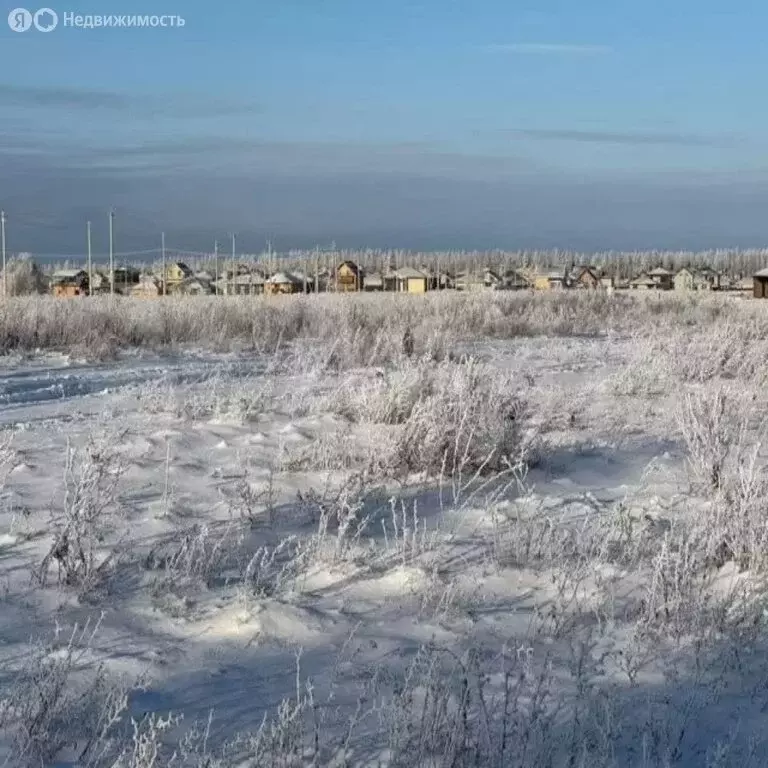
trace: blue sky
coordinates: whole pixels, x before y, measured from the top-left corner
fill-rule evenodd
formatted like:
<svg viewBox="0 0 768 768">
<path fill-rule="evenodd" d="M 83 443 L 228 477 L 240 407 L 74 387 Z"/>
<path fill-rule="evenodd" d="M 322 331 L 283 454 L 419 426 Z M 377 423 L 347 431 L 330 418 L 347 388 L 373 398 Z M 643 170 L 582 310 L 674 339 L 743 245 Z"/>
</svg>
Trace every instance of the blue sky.
<svg viewBox="0 0 768 768">
<path fill-rule="evenodd" d="M 123 239 L 139 248 L 162 228 L 192 247 L 235 229 L 254 250 L 269 236 L 290 247 L 329 238 L 343 244 L 424 248 L 482 247 L 695 247 L 760 244 L 768 240 L 768 176 L 768 104 L 763 96 L 768 50 L 764 44 L 768 5 L 751 0 L 732 5 L 711 0 L 665 2 L 506 0 L 389 0 L 386 4 L 331 0 L 231 3 L 224 7 L 193 0 L 131 4 L 115 1 L 49 3 L 60 14 L 180 14 L 187 22 L 182 29 L 74 29 L 61 27 L 50 33 L 0 31 L 0 201 L 26 250 L 66 250 L 81 240 L 81 220 L 101 216 L 106 205 L 119 205 Z M 3 18 L 20 0 L 4 7 Z"/>
</svg>

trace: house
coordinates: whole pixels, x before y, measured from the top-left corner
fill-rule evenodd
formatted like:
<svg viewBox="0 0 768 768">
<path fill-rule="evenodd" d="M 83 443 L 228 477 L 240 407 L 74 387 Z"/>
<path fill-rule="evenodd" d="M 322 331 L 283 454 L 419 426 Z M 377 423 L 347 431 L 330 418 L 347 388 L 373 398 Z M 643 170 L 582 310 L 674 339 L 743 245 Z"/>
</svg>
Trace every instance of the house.
<svg viewBox="0 0 768 768">
<path fill-rule="evenodd" d="M 64 269 L 54 272 L 51 282 L 53 295 L 62 298 L 81 296 L 86 296 L 89 292 L 88 275 L 86 271 L 81 269 Z"/>
<path fill-rule="evenodd" d="M 299 282 L 299 291 L 305 293 L 313 292 L 314 288 L 314 281 L 311 275 L 306 274 L 302 271 L 292 270 L 289 274 Z"/>
<path fill-rule="evenodd" d="M 661 267 L 657 267 L 647 273 L 647 277 L 651 279 L 654 283 L 657 290 L 671 290 L 674 288 L 673 273 Z"/>
<path fill-rule="evenodd" d="M 214 292 L 218 288 L 218 293 L 229 296 L 236 295 L 262 295 L 265 291 L 265 279 L 261 274 L 257 273 L 234 274 L 230 271 L 226 276 L 221 278 L 217 281 L 206 281 L 214 287 Z M 198 280 L 204 281 L 203 277 L 196 276 Z"/>
<path fill-rule="evenodd" d="M 425 293 L 427 289 L 428 276 L 419 270 L 411 267 L 403 267 L 395 272 L 395 278 L 398 292 L 417 293 Z"/>
<path fill-rule="evenodd" d="M 139 283 L 140 272 L 137 268 L 126 266 L 128 267 L 115 267 L 113 271 L 115 292 L 125 295 L 129 294 L 132 287 Z"/>
<path fill-rule="evenodd" d="M 384 290 L 384 279 L 382 273 L 378 272 L 365 272 L 363 279 L 363 291 L 368 292 L 379 292 Z"/>
<path fill-rule="evenodd" d="M 657 289 L 658 285 L 647 273 L 642 273 L 638 276 L 629 282 L 629 288 L 632 290 L 642 290 L 644 291 Z"/>
<path fill-rule="evenodd" d="M 487 268 L 478 272 L 473 271 L 457 273 L 455 281 L 455 286 L 457 290 L 470 291 L 492 289 L 502 287 L 502 279 L 493 269 Z"/>
<path fill-rule="evenodd" d="M 303 289 L 303 281 L 289 272 L 279 271 L 265 281 L 265 292 L 271 295 L 300 293 Z"/>
<path fill-rule="evenodd" d="M 720 287 L 720 276 L 715 272 L 711 270 L 705 269 L 698 271 L 687 268 L 682 268 L 674 275 L 674 287 L 676 291 L 718 290 Z"/>
<path fill-rule="evenodd" d="M 584 265 L 573 268 L 569 277 L 569 286 L 573 288 L 582 289 L 597 289 L 602 287 L 599 269 L 589 266 Z"/>
<path fill-rule="evenodd" d="M 173 292 L 174 288 L 179 286 L 186 279 L 193 277 L 193 272 L 187 265 L 182 262 L 175 262 L 168 265 L 165 270 L 165 280 L 168 287 L 168 293 Z"/>
<path fill-rule="evenodd" d="M 501 278 L 501 285 L 496 288 L 510 290 L 522 290 L 532 288 L 531 279 L 523 272 L 517 269 L 511 269 L 502 273 Z"/>
<path fill-rule="evenodd" d="M 674 275 L 674 287 L 676 291 L 690 291 L 694 290 L 695 276 L 694 272 L 687 268 L 682 268 Z"/>
<path fill-rule="evenodd" d="M 260 273 L 249 273 L 247 274 L 240 274 L 235 276 L 227 287 L 227 291 L 228 295 L 260 295 L 264 293 L 266 280 Z"/>
<path fill-rule="evenodd" d="M 141 274 L 139 282 L 130 289 L 130 296 L 134 298 L 141 298 L 143 299 L 156 298 L 162 295 L 162 281 L 150 274 Z"/>
<path fill-rule="evenodd" d="M 176 295 L 193 296 L 210 295 L 214 293 L 214 288 L 212 284 L 206 281 L 193 276 L 189 276 L 180 282 L 169 283 L 168 288 L 168 292 Z"/>
<path fill-rule="evenodd" d="M 360 267 L 352 261 L 347 260 L 339 264 L 335 270 L 332 280 L 332 285 L 334 290 L 340 292 L 355 292 L 361 290 L 364 281 L 362 271 Z"/>
<path fill-rule="evenodd" d="M 754 298 L 759 298 L 763 299 L 768 298 L 768 269 L 764 269 L 753 274 L 753 294 Z"/>
<path fill-rule="evenodd" d="M 110 289 L 109 277 L 101 271 L 93 271 L 89 285 L 89 294 L 94 295 L 108 293 Z"/>
<path fill-rule="evenodd" d="M 534 273 L 533 278 L 533 286 L 535 290 L 542 291 L 562 290 L 568 287 L 568 283 L 565 269 L 551 270 Z"/>
</svg>

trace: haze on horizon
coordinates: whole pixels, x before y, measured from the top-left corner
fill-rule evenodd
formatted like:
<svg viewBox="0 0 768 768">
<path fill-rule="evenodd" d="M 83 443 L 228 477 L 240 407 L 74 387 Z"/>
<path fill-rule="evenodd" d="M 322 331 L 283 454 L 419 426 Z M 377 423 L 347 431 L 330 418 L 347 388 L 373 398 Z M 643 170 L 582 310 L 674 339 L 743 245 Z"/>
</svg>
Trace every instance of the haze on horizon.
<svg viewBox="0 0 768 768">
<path fill-rule="evenodd" d="M 768 58 L 762 35 L 768 7 L 753 0 L 733 6 L 716 0 L 632 3 L 623 0 L 545 1 L 396 0 L 376 7 L 349 0 L 234 3 L 214 8 L 197 0 L 164 0 L 162 6 L 135 8 L 106 0 L 90 7 L 80 2 L 55 9 L 83 14 L 163 13 L 184 16 L 182 29 L 57 29 L 50 33 L 0 31 L 0 205 L 8 213 L 10 250 L 60 254 L 82 251 L 85 220 L 93 219 L 98 248 L 103 247 L 108 206 L 117 208 L 121 249 L 155 248 L 161 229 L 174 246 L 202 249 L 234 230 L 244 251 L 259 251 L 270 237 L 283 249 L 336 241 L 341 247 L 626 249 L 755 246 L 768 242 L 768 144 L 762 129 L 768 108 L 759 95 Z"/>
</svg>

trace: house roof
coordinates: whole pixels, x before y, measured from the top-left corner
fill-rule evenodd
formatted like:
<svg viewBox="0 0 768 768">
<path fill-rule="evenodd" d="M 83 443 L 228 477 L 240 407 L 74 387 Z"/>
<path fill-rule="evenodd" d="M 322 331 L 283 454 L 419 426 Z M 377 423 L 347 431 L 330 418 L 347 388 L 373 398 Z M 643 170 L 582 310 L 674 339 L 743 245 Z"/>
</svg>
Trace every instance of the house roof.
<svg viewBox="0 0 768 768">
<path fill-rule="evenodd" d="M 760 278 L 768 278 L 768 268 L 761 270 L 753 274 L 753 277 Z"/>
<path fill-rule="evenodd" d="M 416 278 L 421 278 L 426 279 L 427 275 L 422 272 L 421 271 L 411 267 L 404 267 L 396 271 L 396 276 L 401 279 Z"/>
<path fill-rule="evenodd" d="M 671 276 L 673 273 L 666 269 L 661 267 L 658 267 L 646 273 L 651 277 L 657 276 L 658 277 L 667 276 Z"/>
<path fill-rule="evenodd" d="M 240 274 L 228 280 L 227 282 L 232 282 L 235 284 L 245 285 L 256 284 L 262 284 L 266 281 L 260 274 L 254 273 L 249 274 Z"/>
<path fill-rule="evenodd" d="M 54 272 L 52 276 L 53 280 L 67 280 L 82 276 L 87 277 L 87 271 L 80 269 L 62 269 Z"/>
<path fill-rule="evenodd" d="M 271 276 L 266 282 L 273 284 L 295 284 L 301 281 L 296 276 L 286 272 L 280 271 Z"/>
</svg>

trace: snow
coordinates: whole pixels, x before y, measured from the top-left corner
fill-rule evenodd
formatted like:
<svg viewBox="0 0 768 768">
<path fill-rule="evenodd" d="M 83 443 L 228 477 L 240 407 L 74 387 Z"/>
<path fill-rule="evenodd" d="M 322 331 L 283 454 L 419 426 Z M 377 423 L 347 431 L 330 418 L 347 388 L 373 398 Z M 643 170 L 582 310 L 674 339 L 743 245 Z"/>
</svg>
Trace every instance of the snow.
<svg viewBox="0 0 768 768">
<path fill-rule="evenodd" d="M 602 622 L 608 599 L 632 607 L 648 585 L 649 573 L 600 558 L 566 575 L 547 559 L 523 561 L 523 547 L 549 547 L 542 531 L 523 542 L 526 520 L 541 517 L 577 538 L 624 502 L 631 525 L 652 525 L 642 516 L 668 521 L 671 502 L 688 490 L 683 448 L 670 432 L 671 392 L 652 401 L 636 396 L 631 407 L 611 390 L 612 377 L 633 358 L 632 340 L 530 339 L 485 344 L 472 350 L 524 382 L 527 376 L 540 383 L 528 390 L 545 433 L 544 460 L 496 498 L 490 490 L 452 500 L 456 488 L 391 483 L 365 501 L 371 525 L 356 538 L 341 541 L 336 520 L 318 534 L 322 508 L 311 498 L 329 498 L 349 471 L 323 465 L 321 453 L 348 449 L 383 454 L 391 428 L 350 423 L 338 414 L 312 412 L 312 402 L 324 402 L 332 374 L 266 374 L 264 360 L 234 355 L 127 356 L 113 363 L 93 365 L 50 355 L 8 362 L 0 370 L 0 423 L 15 433 L 0 519 L 3 606 L 0 616 L 0 669 L 16 669 L 30 653 L 29 637 L 49 635 L 57 625 L 63 638 L 89 620 L 99 624 L 77 675 L 101 662 L 114 673 L 147 680 L 131 694 L 131 713 L 181 711 L 189 722 L 215 712 L 214 742 L 260 725 L 262 717 L 296 694 L 297 657 L 303 679 L 312 679 L 318 697 L 331 691 L 341 714 L 331 730 L 349 721 L 363 680 L 402 673 L 426 645 L 463 657 L 469 650 L 488 660 L 511 648 L 518 658 L 549 659 L 562 701 L 576 695 L 568 628 Z M 46 586 L 30 586 L 29 569 L 39 566 L 51 544 L 51 514 L 62 506 L 67 449 L 83 447 L 91 434 L 106 435 L 121 463 L 117 504 L 98 547 L 101 556 L 114 553 L 114 572 L 85 600 L 57 583 L 54 565 Z M 590 660 L 596 680 L 613 679 L 618 714 L 631 712 L 636 691 L 608 659 L 631 642 L 626 628 L 607 620 Z M 684 700 L 685 680 L 675 689 L 657 656 L 637 673 L 648 692 L 668 685 L 670 700 Z M 264 549 L 258 579 L 259 590 L 238 583 L 246 562 Z M 235 404 L 267 385 L 274 394 L 254 415 Z M 698 727 L 704 734 L 731 703 L 729 688 L 716 708 L 707 706 Z M 717 575 L 715 589 L 724 595 L 744 579 L 732 566 Z M 626 735 L 615 740 L 630 766 L 637 745 Z M 283 397 L 300 389 L 308 406 L 294 411 Z M 560 419 L 562 402 L 577 403 L 575 424 Z M 183 543 L 191 554 L 171 568 L 166 561 Z M 274 552 L 292 536 L 301 546 L 289 556 Z M 489 690 L 499 692 L 505 678 L 489 674 Z M 687 742 L 691 766 L 704 758 Z M 531 632 L 537 622 L 551 622 L 543 636 Z M 717 732 L 725 739 L 733 723 L 727 721 Z M 355 747 L 363 758 L 365 731 Z M 229 388 L 238 395 L 223 409 Z M 386 744 L 370 746 L 386 756 Z"/>
</svg>

